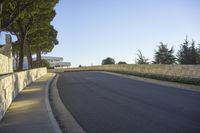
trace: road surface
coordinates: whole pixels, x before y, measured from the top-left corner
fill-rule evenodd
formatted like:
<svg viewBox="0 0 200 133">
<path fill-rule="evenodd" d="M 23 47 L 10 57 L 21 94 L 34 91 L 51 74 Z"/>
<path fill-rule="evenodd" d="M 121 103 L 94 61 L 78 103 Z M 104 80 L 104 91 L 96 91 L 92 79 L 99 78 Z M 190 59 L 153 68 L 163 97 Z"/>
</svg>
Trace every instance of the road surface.
<svg viewBox="0 0 200 133">
<path fill-rule="evenodd" d="M 77 121 L 87 133 L 200 133 L 200 92 L 196 92 L 192 91 L 169 87 L 134 80 L 99 72 L 67 72 L 62 74 L 61 73 L 57 83 L 59 94 L 66 108 L 70 111 Z"/>
</svg>

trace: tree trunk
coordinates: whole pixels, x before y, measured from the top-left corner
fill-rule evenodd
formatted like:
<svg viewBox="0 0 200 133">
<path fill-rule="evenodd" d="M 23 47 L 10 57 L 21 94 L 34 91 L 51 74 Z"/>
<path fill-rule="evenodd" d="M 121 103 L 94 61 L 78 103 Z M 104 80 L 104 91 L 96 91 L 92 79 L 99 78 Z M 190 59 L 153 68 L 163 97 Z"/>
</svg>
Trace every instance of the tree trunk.
<svg viewBox="0 0 200 133">
<path fill-rule="evenodd" d="M 15 71 L 18 67 L 19 63 L 19 53 L 16 51 L 13 55 L 13 57 L 15 61 Z"/>
<path fill-rule="evenodd" d="M 24 58 L 24 51 L 25 37 L 23 33 L 20 37 L 21 38 L 20 41 L 21 39 L 20 43 L 20 47 L 19 58 L 19 62 L 18 71 L 24 70 L 23 69 L 23 64 L 24 60 L 23 62 Z"/>
<path fill-rule="evenodd" d="M 19 64 L 19 53 L 17 53 L 16 58 L 16 70 L 18 68 Z"/>
<path fill-rule="evenodd" d="M 40 67 L 41 63 L 41 52 L 42 51 L 38 50 L 37 55 L 37 67 Z"/>
<path fill-rule="evenodd" d="M 28 50 L 27 54 L 28 64 L 28 68 L 31 69 L 32 69 L 32 56 L 31 51 L 30 42 L 27 42 L 27 49 L 28 47 L 27 51 Z"/>
</svg>

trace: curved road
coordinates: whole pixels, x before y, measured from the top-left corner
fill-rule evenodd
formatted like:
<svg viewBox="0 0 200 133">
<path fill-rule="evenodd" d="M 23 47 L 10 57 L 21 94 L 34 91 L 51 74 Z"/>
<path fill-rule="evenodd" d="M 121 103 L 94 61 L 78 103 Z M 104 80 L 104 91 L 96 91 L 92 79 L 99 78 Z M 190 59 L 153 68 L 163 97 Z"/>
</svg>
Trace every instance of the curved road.
<svg viewBox="0 0 200 133">
<path fill-rule="evenodd" d="M 108 74 L 97 72 L 68 72 L 60 74 L 57 84 L 60 97 L 66 107 L 72 114 L 81 126 L 89 133 L 200 133 L 200 92 L 196 92 L 163 86 L 124 78 Z"/>
</svg>

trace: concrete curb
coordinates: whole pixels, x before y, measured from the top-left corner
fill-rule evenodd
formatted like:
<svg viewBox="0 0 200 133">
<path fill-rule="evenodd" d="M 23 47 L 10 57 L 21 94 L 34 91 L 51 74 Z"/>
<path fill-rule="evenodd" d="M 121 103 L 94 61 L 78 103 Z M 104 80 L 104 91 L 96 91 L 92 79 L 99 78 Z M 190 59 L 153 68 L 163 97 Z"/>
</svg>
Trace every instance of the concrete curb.
<svg viewBox="0 0 200 133">
<path fill-rule="evenodd" d="M 54 74 L 52 73 L 53 76 L 51 77 L 47 83 L 47 85 L 45 87 L 45 102 L 47 109 L 48 114 L 54 130 L 55 132 L 56 133 L 62 133 L 62 132 L 53 114 L 53 112 L 50 105 L 49 98 L 49 90 L 51 86 L 51 82 L 52 84 L 54 77 L 55 79 L 56 74 Z"/>
<path fill-rule="evenodd" d="M 59 75 L 56 75 L 56 76 L 53 81 L 51 85 L 50 91 L 49 96 L 50 94 L 50 103 L 52 107 L 54 115 L 59 124 L 60 127 L 63 133 L 86 133 L 82 127 L 80 126 L 72 115 L 67 109 L 64 105 L 60 98 L 57 87 L 57 82 Z"/>
</svg>

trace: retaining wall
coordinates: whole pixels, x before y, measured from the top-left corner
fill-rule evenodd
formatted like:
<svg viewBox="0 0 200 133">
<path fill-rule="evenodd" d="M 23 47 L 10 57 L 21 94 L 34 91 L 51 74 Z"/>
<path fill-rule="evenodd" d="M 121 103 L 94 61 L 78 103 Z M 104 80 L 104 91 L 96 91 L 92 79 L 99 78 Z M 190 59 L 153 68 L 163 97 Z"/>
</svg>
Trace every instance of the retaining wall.
<svg viewBox="0 0 200 133">
<path fill-rule="evenodd" d="M 7 34 L 6 35 L 6 39 L 5 37 L 6 44 L 1 48 L 0 49 L 0 75 L 10 73 L 14 72 L 13 71 L 13 67 L 12 52 L 12 42 L 11 35 Z"/>
<path fill-rule="evenodd" d="M 200 65 L 163 65 L 157 64 L 139 65 L 134 65 L 136 64 L 130 65 L 126 64 L 124 65 L 119 64 L 117 65 L 111 65 L 95 66 L 89 67 L 73 68 L 63 69 L 49 70 L 47 71 L 54 72 L 62 72 L 67 71 L 92 70 L 96 71 L 94 70 L 113 71 L 119 72 L 136 73 L 153 74 L 166 75 L 170 76 L 174 76 L 190 78 L 200 78 Z"/>
<path fill-rule="evenodd" d="M 6 111 L 12 102 L 15 97 L 19 94 L 19 92 L 33 81 L 41 77 L 47 73 L 47 69 L 45 68 L 37 68 L 39 69 L 35 69 L 24 71 L 11 74 L 2 76 L 0 76 L 0 120 L 2 119 L 5 114 Z"/>
<path fill-rule="evenodd" d="M 12 64 L 13 66 L 12 59 L 13 58 L 10 58 L 2 54 L 0 54 L 0 74 L 4 74 L 13 72 L 13 67 Z"/>
</svg>

